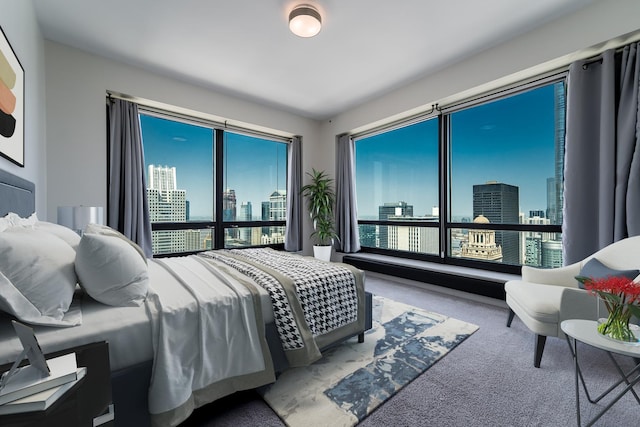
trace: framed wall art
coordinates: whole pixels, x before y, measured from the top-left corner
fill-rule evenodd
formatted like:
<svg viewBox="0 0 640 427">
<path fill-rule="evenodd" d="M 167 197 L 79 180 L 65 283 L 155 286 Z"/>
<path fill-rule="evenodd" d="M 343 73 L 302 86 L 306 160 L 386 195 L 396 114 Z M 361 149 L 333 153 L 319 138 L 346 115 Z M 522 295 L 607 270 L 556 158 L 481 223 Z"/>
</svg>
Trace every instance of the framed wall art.
<svg viewBox="0 0 640 427">
<path fill-rule="evenodd" d="M 0 40 L 0 156 L 24 168 L 24 71 L 3 30 L 0 28 L 1 35 Z"/>
</svg>

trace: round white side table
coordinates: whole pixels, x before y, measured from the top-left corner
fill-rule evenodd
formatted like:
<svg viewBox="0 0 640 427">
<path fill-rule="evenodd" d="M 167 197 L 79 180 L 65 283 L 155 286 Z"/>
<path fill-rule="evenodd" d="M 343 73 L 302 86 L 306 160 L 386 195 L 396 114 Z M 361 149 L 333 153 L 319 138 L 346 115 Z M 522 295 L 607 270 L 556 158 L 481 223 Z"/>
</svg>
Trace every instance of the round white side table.
<svg viewBox="0 0 640 427">
<path fill-rule="evenodd" d="M 597 322 L 592 320 L 570 319 L 561 322 L 561 329 L 565 334 L 574 360 L 575 368 L 576 408 L 577 425 L 581 427 L 579 395 L 579 381 L 581 382 L 587 398 L 592 403 L 596 403 L 609 394 L 624 382 L 624 388 L 590 421 L 585 426 L 591 426 L 623 396 L 628 392 L 632 393 L 640 405 L 640 398 L 633 388 L 640 380 L 640 345 L 627 344 L 607 338 L 597 332 Z M 578 341 L 605 351 L 609 356 L 621 377 L 617 382 L 595 399 L 590 398 L 578 361 Z M 636 361 L 635 367 L 625 374 L 612 354 L 618 354 L 631 357 Z"/>
</svg>

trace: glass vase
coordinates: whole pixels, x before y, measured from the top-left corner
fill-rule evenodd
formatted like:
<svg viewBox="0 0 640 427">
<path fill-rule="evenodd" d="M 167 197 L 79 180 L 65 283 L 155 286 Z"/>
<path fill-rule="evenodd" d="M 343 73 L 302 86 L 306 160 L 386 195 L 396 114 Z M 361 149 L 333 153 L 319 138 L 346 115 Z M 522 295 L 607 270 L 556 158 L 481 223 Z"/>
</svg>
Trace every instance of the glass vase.
<svg viewBox="0 0 640 427">
<path fill-rule="evenodd" d="M 634 344 L 639 344 L 638 337 L 640 337 L 637 325 L 630 324 L 631 313 L 621 305 L 612 305 L 610 311 L 605 309 L 606 318 L 600 317 L 602 305 L 598 296 L 598 323 L 597 328 L 598 332 L 607 338 L 625 343 Z"/>
</svg>

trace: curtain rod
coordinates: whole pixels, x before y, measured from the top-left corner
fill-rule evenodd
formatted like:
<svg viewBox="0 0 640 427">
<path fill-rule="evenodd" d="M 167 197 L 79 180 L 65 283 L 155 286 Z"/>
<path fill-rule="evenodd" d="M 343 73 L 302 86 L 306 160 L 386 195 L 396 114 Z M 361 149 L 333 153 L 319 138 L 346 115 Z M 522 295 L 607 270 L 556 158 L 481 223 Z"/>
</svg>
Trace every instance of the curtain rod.
<svg viewBox="0 0 640 427">
<path fill-rule="evenodd" d="M 598 54 L 585 59 L 585 61 L 582 66 L 582 69 L 585 70 L 591 65 L 597 63 L 603 64 L 602 63 L 603 61 L 602 54 L 608 50 L 608 49 L 598 53 Z M 614 49 L 614 53 L 620 53 L 624 51 L 624 49 L 631 45 L 632 44 L 637 42 L 631 42 L 629 43 Z"/>
<path fill-rule="evenodd" d="M 568 70 L 566 66 L 561 69 L 557 69 L 541 75 L 514 83 L 495 90 L 486 92 L 477 96 L 468 98 L 459 102 L 452 103 L 442 108 L 443 111 L 447 113 L 468 108 L 472 106 L 488 102 L 494 99 L 501 98 L 513 93 L 532 88 L 541 86 L 566 77 Z"/>
<path fill-rule="evenodd" d="M 600 58 L 588 61 L 584 63 L 583 62 L 582 69 L 584 70 L 588 69 L 589 66 L 593 64 L 598 63 L 602 64 L 603 60 L 604 59 L 600 57 Z"/>
<path fill-rule="evenodd" d="M 438 103 L 431 104 L 431 110 L 417 113 L 412 115 L 377 126 L 361 132 L 351 133 L 347 132 L 343 134 L 349 135 L 353 139 L 357 139 L 365 136 L 370 137 L 380 133 L 392 130 L 396 128 L 403 127 L 423 121 L 428 120 L 441 114 L 441 109 Z"/>
<path fill-rule="evenodd" d="M 258 129 L 259 126 L 252 128 L 250 124 L 245 125 L 241 124 L 236 124 L 228 119 L 220 117 L 210 118 L 208 114 L 177 107 L 173 110 L 171 105 L 160 103 L 108 90 L 107 91 L 106 103 L 110 103 L 114 99 L 119 99 L 135 103 L 139 106 L 141 110 L 154 114 L 167 116 L 202 125 L 223 129 L 261 138 L 273 140 L 280 142 L 290 143 L 295 136 L 287 133 L 270 132 L 269 130 Z M 188 112 L 175 111 L 181 109 Z"/>
</svg>

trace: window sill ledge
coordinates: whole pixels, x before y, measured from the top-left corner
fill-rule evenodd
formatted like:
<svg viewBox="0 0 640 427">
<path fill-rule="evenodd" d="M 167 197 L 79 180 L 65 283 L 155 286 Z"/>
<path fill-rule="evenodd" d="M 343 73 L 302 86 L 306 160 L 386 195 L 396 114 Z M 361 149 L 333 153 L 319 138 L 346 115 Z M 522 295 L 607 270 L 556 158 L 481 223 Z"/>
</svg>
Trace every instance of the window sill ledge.
<svg viewBox="0 0 640 427">
<path fill-rule="evenodd" d="M 510 280 L 521 279 L 520 275 L 450 265 L 370 253 L 356 253 L 352 254 L 336 253 L 336 260 L 349 264 L 361 269 L 418 281 L 499 299 L 505 300 L 504 283 Z"/>
</svg>

